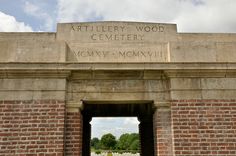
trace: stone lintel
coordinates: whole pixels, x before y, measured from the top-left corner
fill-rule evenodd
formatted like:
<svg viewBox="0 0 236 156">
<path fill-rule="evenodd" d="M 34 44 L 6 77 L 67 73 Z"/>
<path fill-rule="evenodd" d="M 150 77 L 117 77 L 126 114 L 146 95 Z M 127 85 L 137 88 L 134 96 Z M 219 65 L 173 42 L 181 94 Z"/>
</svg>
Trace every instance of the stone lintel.
<svg viewBox="0 0 236 156">
<path fill-rule="evenodd" d="M 84 104 L 153 104 L 153 101 L 151 100 L 111 100 L 107 101 L 101 100 L 82 100 Z"/>
</svg>

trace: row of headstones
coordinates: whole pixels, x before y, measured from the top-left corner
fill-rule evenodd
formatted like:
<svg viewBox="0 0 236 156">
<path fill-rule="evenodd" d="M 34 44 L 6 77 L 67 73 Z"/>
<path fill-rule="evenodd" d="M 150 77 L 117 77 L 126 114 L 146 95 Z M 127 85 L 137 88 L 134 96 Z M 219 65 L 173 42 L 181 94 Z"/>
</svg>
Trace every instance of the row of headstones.
<svg viewBox="0 0 236 156">
<path fill-rule="evenodd" d="M 129 153 L 125 153 L 121 154 L 117 153 L 112 153 L 112 156 L 140 156 L 140 154 L 139 153 L 135 154 Z M 106 153 L 97 154 L 95 153 L 91 153 L 91 156 L 108 156 L 108 154 Z"/>
</svg>

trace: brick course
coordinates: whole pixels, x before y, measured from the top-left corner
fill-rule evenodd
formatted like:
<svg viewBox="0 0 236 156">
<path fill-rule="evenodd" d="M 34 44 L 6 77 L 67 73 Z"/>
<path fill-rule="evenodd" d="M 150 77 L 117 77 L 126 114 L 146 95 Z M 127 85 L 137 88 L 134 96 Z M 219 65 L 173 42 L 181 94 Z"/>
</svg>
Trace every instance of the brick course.
<svg viewBox="0 0 236 156">
<path fill-rule="evenodd" d="M 171 115 L 173 127 L 174 139 L 174 147 L 175 155 L 187 156 L 191 155 L 198 156 L 206 155 L 229 156 L 236 156 L 236 100 L 173 100 L 171 108 Z"/>
<path fill-rule="evenodd" d="M 172 134 L 171 123 L 171 112 L 169 108 L 160 108 L 158 109 L 157 109 L 154 115 L 154 133 L 155 151 L 155 155 L 158 156 L 172 156 L 173 154 Z"/>
<path fill-rule="evenodd" d="M 80 112 L 67 112 L 66 121 L 66 131 L 65 135 L 66 139 L 66 151 L 65 149 L 66 156 L 80 156 L 82 155 L 81 151 L 82 153 L 82 116 Z"/>
<path fill-rule="evenodd" d="M 64 136 L 65 102 L 58 100 L 36 100 L 32 101 L 31 100 L 27 101 L 0 101 L 0 155 L 3 156 L 7 155 L 8 156 L 59 156 L 63 156 L 64 146 Z"/>
</svg>

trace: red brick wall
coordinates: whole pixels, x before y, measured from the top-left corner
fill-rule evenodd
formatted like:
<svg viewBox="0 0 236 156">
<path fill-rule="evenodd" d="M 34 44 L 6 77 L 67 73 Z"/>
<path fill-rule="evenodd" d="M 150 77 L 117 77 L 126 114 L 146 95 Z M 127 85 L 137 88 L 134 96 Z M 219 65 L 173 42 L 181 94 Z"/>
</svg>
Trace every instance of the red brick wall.
<svg viewBox="0 0 236 156">
<path fill-rule="evenodd" d="M 236 100 L 173 100 L 171 103 L 171 108 L 159 108 L 154 115 L 154 130 L 156 135 L 155 139 L 156 155 L 160 156 L 173 155 L 179 156 L 200 155 L 236 156 Z M 37 155 L 42 156 L 51 155 L 62 156 L 64 152 L 64 142 L 66 156 L 81 156 L 82 138 L 82 117 L 80 113 L 76 113 L 68 112 L 65 119 L 65 102 L 53 100 L 44 100 L 39 101 L 0 101 L 0 156 L 26 156 Z"/>
<path fill-rule="evenodd" d="M 64 131 L 65 103 L 64 101 L 50 100 L 44 100 L 39 101 L 0 101 L 0 155 L 3 156 L 62 156 L 64 149 Z"/>
<path fill-rule="evenodd" d="M 80 112 L 67 112 L 66 123 L 66 146 L 66 156 L 81 156 L 82 152 L 81 153 L 82 149 L 82 116 Z"/>
<path fill-rule="evenodd" d="M 154 144 L 155 142 L 154 148 L 156 148 L 155 151 L 155 155 L 158 156 L 172 156 L 173 154 L 172 134 L 171 123 L 171 113 L 170 108 L 160 108 L 158 109 L 157 109 L 154 115 L 154 125 L 153 123 L 154 129 Z"/>
<path fill-rule="evenodd" d="M 187 156 L 191 155 L 198 156 L 206 155 L 219 156 L 236 156 L 236 100 L 173 100 L 171 108 L 171 115 L 173 124 L 174 140 L 174 150 L 176 156 Z"/>
</svg>

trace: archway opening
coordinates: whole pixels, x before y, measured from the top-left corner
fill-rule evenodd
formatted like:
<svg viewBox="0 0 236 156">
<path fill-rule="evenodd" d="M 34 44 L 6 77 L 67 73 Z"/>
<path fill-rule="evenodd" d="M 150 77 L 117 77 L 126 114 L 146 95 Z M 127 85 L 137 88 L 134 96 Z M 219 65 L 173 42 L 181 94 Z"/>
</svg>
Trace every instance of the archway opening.
<svg viewBox="0 0 236 156">
<path fill-rule="evenodd" d="M 83 105 L 84 105 L 82 113 L 83 117 L 83 122 L 82 155 L 85 156 L 90 156 L 91 125 L 90 123 L 93 117 L 137 117 L 140 123 L 139 122 L 139 127 L 140 149 L 140 156 L 154 156 L 154 145 L 153 122 L 153 114 L 154 112 L 153 101 L 83 101 Z"/>
</svg>

